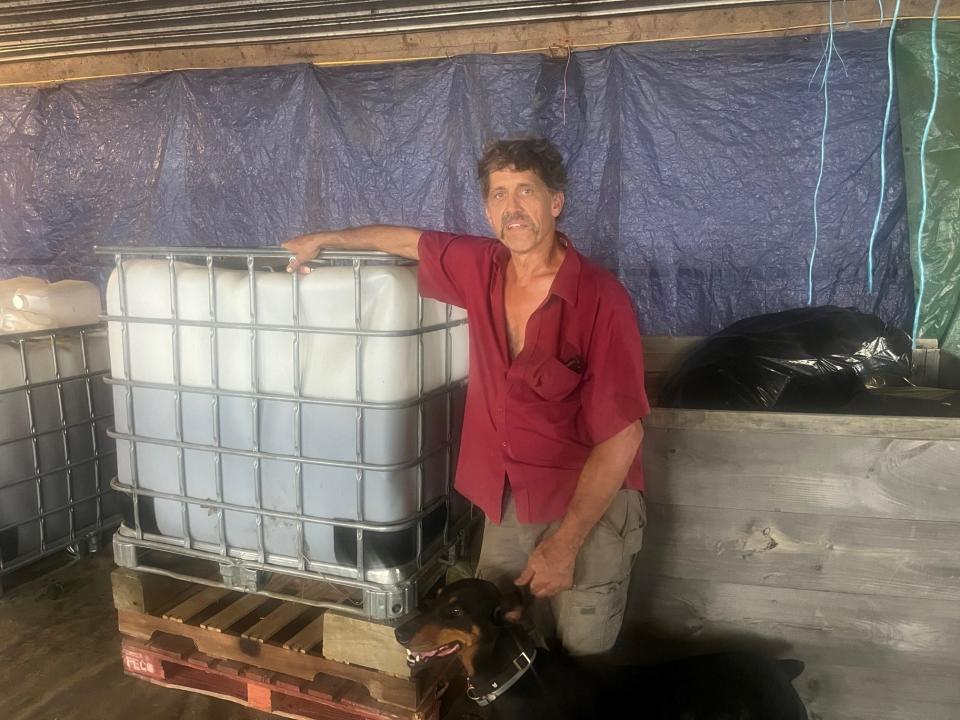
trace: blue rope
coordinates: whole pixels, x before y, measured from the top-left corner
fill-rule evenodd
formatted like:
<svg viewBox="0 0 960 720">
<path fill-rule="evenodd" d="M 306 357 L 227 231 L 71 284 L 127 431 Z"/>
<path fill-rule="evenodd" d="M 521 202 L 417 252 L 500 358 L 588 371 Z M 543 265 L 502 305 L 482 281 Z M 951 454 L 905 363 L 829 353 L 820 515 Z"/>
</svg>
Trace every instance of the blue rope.
<svg viewBox="0 0 960 720">
<path fill-rule="evenodd" d="M 894 89 L 893 44 L 900 6 L 900 0 L 896 0 L 889 33 L 887 55 L 888 77 L 888 93 L 881 140 L 880 155 L 880 170 L 881 174 L 880 195 L 873 226 L 868 246 L 868 292 L 873 294 L 874 276 L 874 267 L 873 252 L 885 196 L 886 177 L 885 158 L 886 141 L 891 113 Z M 883 18 L 881 4 L 881 23 Z"/>
<path fill-rule="evenodd" d="M 814 229 L 814 240 L 808 264 L 808 288 L 807 305 L 813 305 L 813 270 L 819 239 L 819 219 L 817 210 L 819 193 L 822 181 L 825 161 L 825 146 L 828 123 L 829 109 L 828 78 L 834 45 L 833 8 L 833 0 L 829 1 L 829 31 L 826 52 L 826 63 L 824 67 L 824 76 L 822 85 L 824 100 L 824 118 L 821 136 L 819 173 L 814 194 L 813 205 Z"/>
<path fill-rule="evenodd" d="M 819 71 L 821 66 L 824 61 L 826 57 L 826 45 L 823 52 L 822 52 L 814 71 L 808 83 L 807 89 L 809 90 Z M 821 83 L 819 90 L 822 91 L 824 85 Z"/>
<path fill-rule="evenodd" d="M 933 82 L 933 94 L 931 106 L 924 129 L 920 149 L 920 169 L 922 196 L 922 206 L 917 241 L 917 252 L 919 275 L 919 284 L 913 326 L 913 333 L 914 347 L 916 347 L 918 339 L 921 309 L 925 288 L 925 268 L 923 258 L 923 236 L 926 220 L 928 201 L 928 192 L 926 174 L 926 149 L 939 97 L 939 57 L 936 38 L 940 0 L 936 0 L 931 25 L 931 43 Z"/>
<path fill-rule="evenodd" d="M 845 77 L 849 77 L 849 76 L 845 62 L 835 43 L 833 43 L 833 51 L 836 56 L 839 60 L 841 64 Z"/>
<path fill-rule="evenodd" d="M 826 44 L 823 52 L 822 52 L 817 65 L 808 83 L 807 89 L 809 90 L 819 71 L 821 66 L 826 58 L 827 50 L 830 46 Z M 834 44 L 832 48 L 834 54 L 840 61 L 843 67 L 845 76 L 849 77 L 846 68 L 845 62 L 835 44 Z M 823 91 L 823 85 L 826 80 L 826 75 L 823 76 L 818 90 Z"/>
</svg>

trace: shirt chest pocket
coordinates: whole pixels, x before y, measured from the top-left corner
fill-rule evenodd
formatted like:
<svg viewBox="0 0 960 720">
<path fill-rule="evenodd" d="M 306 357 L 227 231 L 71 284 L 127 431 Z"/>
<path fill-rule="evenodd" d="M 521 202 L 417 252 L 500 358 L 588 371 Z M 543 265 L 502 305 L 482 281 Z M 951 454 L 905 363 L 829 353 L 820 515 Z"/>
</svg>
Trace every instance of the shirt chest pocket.
<svg viewBox="0 0 960 720">
<path fill-rule="evenodd" d="M 578 390 L 583 377 L 582 373 L 575 371 L 555 357 L 544 353 L 534 358 L 525 374 L 525 380 L 535 394 L 544 400 L 555 402 L 566 400 Z M 574 366 L 583 364 L 573 361 Z"/>
</svg>

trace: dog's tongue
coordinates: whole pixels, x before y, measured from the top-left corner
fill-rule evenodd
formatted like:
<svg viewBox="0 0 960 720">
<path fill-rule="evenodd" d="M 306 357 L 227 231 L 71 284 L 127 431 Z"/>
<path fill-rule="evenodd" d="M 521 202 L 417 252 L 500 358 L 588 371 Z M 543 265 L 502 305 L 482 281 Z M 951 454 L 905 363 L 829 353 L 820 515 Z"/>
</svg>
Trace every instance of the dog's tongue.
<svg viewBox="0 0 960 720">
<path fill-rule="evenodd" d="M 423 652 L 418 654 L 421 659 L 446 656 L 455 653 L 458 649 L 460 644 L 453 642 L 436 648 L 430 651 Z"/>
<path fill-rule="evenodd" d="M 459 643 L 455 642 L 438 647 L 432 650 L 416 653 L 408 650 L 408 660 L 415 662 L 421 662 L 434 657 L 444 657 L 455 653 L 459 648 Z"/>
</svg>

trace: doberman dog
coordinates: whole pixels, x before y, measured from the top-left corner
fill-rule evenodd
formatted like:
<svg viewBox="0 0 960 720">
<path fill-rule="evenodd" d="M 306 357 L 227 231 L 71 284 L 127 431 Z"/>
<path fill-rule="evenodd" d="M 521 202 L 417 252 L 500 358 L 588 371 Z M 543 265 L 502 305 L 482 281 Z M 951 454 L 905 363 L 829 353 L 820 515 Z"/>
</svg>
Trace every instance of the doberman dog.
<svg viewBox="0 0 960 720">
<path fill-rule="evenodd" d="M 416 667 L 433 659 L 457 655 L 467 674 L 467 694 L 476 702 L 484 716 L 506 720 L 577 720 L 626 717 L 642 720 L 808 720 L 806 709 L 790 682 L 803 671 L 803 663 L 795 660 L 778 661 L 747 653 L 720 653 L 683 659 L 653 666 L 599 667 L 583 664 L 564 654 L 538 648 L 520 622 L 520 596 L 507 598 L 493 582 L 467 578 L 444 588 L 428 610 L 396 627 L 396 640 L 407 649 L 409 663 Z"/>
</svg>

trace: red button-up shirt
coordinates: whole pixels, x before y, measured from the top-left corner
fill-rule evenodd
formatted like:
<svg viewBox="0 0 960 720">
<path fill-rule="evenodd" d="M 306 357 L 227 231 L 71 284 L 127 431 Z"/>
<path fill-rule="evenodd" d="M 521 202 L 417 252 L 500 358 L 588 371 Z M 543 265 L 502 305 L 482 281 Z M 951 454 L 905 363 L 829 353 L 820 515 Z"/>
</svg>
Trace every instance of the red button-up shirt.
<svg viewBox="0 0 960 720">
<path fill-rule="evenodd" d="M 494 239 L 426 231 L 419 237 L 419 284 L 421 295 L 465 308 L 469 319 L 469 381 L 455 488 L 484 511 L 494 522 L 500 523 L 505 486 L 508 481 L 521 523 L 551 522 L 564 516 L 590 451 L 648 413 L 641 339 L 632 302 L 626 290 L 612 274 L 581 256 L 564 236 L 568 249 L 545 301 L 528 319 L 523 350 L 511 362 L 505 318 L 504 288 L 509 249 Z M 625 479 L 624 487 L 642 490 L 644 485 L 639 453 Z"/>
</svg>

